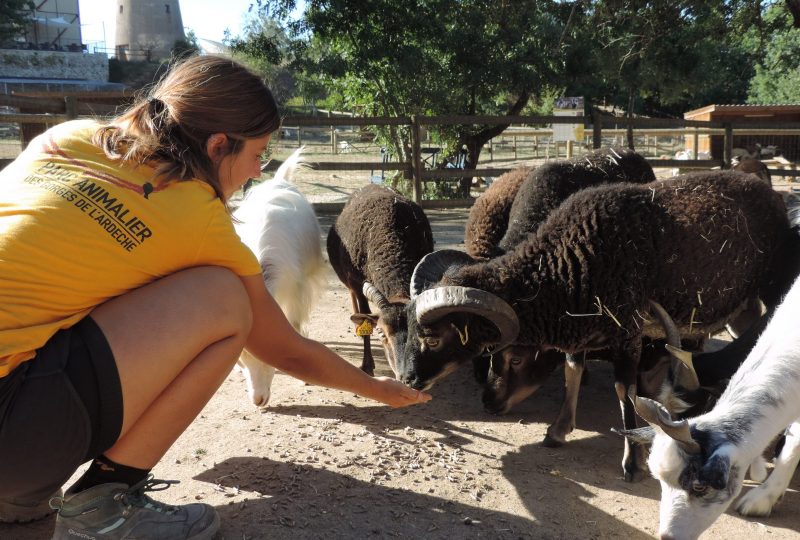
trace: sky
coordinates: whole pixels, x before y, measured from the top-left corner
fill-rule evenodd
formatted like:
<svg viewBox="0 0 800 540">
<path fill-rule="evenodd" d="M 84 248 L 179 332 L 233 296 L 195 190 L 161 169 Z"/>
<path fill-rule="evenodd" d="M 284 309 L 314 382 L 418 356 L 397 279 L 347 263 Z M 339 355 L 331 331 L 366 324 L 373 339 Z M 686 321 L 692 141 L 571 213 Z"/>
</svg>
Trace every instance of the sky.
<svg viewBox="0 0 800 540">
<path fill-rule="evenodd" d="M 225 29 L 230 29 L 232 37 L 240 34 L 245 21 L 245 17 L 252 0 L 179 0 L 182 19 L 185 28 L 193 30 L 198 37 L 215 41 L 222 41 Z M 93 43 L 105 41 L 108 52 L 113 51 L 114 43 L 117 2 L 109 0 L 79 0 L 83 42 L 89 45 L 89 51 L 93 52 Z"/>
</svg>

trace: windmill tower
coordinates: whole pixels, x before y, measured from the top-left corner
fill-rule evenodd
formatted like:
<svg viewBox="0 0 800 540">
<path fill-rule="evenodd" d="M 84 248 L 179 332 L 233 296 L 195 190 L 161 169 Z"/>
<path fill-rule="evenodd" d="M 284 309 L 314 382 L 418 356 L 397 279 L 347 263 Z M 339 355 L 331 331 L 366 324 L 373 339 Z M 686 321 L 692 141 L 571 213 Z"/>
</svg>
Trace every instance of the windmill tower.
<svg viewBox="0 0 800 540">
<path fill-rule="evenodd" d="M 116 22 L 116 57 L 121 60 L 155 60 L 169 56 L 176 41 L 185 39 L 179 4 L 178 0 L 116 0 L 117 5 Z"/>
</svg>

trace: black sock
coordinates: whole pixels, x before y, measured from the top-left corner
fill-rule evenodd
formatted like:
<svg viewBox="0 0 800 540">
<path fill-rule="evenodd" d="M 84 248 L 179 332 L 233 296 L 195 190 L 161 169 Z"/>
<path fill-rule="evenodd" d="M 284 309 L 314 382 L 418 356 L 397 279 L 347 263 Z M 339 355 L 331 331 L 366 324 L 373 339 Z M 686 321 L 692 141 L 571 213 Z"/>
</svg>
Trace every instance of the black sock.
<svg viewBox="0 0 800 540">
<path fill-rule="evenodd" d="M 69 490 L 70 493 L 77 493 L 100 484 L 113 483 L 120 483 L 132 486 L 145 479 L 150 472 L 150 469 L 140 469 L 116 463 L 104 455 L 101 455 L 92 461 L 90 466 L 84 474 Z"/>
</svg>

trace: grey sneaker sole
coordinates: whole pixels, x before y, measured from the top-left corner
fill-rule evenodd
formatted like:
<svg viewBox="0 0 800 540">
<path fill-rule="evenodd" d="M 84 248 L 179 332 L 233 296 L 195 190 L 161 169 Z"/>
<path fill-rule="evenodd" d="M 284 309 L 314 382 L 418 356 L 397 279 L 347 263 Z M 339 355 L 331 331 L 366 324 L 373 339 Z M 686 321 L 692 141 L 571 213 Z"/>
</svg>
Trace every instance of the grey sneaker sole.
<svg viewBox="0 0 800 540">
<path fill-rule="evenodd" d="M 51 540 L 100 540 L 111 537 L 113 535 L 105 535 L 69 527 L 63 527 L 58 524 Z M 220 520 L 219 516 L 215 511 L 213 521 L 203 530 L 192 536 L 186 538 L 185 540 L 212 540 L 216 535 L 220 527 Z"/>
<path fill-rule="evenodd" d="M 36 505 L 23 505 L 0 500 L 0 523 L 26 523 L 42 519 L 54 513 L 54 510 L 49 505 L 49 500 L 53 497 L 60 497 L 63 491 L 59 490 L 56 493 Z"/>
<path fill-rule="evenodd" d="M 218 514 L 214 511 L 214 519 L 210 525 L 206 529 L 191 537 L 186 540 L 212 540 L 216 535 L 219 530 L 220 526 L 220 518 Z"/>
</svg>

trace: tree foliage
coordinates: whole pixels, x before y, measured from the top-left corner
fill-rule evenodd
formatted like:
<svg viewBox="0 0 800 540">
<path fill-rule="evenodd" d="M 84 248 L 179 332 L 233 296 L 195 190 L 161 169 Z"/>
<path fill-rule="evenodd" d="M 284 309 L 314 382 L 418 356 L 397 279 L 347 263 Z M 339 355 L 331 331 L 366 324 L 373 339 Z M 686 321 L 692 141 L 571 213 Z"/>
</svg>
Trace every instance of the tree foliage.
<svg viewBox="0 0 800 540">
<path fill-rule="evenodd" d="M 771 28 L 771 39 L 765 43 L 762 58 L 755 66 L 755 74 L 750 83 L 750 89 L 749 102 L 754 103 L 770 104 L 791 103 L 800 103 L 800 24 L 792 18 L 791 13 L 776 5 L 770 8 L 765 15 L 766 24 Z"/>
<path fill-rule="evenodd" d="M 6 42 L 7 40 L 16 38 L 22 33 L 30 22 L 32 13 L 35 8 L 35 3 L 31 0 L 3 0 L 0 4 L 0 43 Z"/>
<path fill-rule="evenodd" d="M 199 54 L 200 50 L 197 37 L 193 30 L 188 30 L 184 39 L 176 40 L 172 49 L 172 56 L 177 59 L 184 59 Z"/>
<path fill-rule="evenodd" d="M 796 75 L 797 37 L 790 25 L 800 13 L 800 4 L 795 0 L 572 0 L 371 0 L 363 3 L 344 0 L 306 0 L 302 15 L 294 20 L 295 0 L 256 0 L 255 6 L 263 18 L 274 20 L 287 29 L 290 67 L 303 75 L 297 90 L 311 100 L 323 91 L 334 105 L 366 115 L 405 116 L 416 114 L 511 115 L 549 109 L 553 95 L 583 95 L 590 104 L 610 103 L 625 110 L 663 116 L 679 116 L 686 110 L 715 102 L 742 103 L 748 98 L 748 82 L 753 79 L 753 92 L 771 91 L 784 100 L 798 83 L 788 75 L 775 82 L 774 72 L 783 69 Z M 508 126 L 465 125 L 440 128 L 433 132 L 451 153 L 465 146 L 469 150 L 468 168 L 476 164 L 483 144 Z M 411 139 L 402 128 L 391 128 L 384 135 L 396 154 L 407 158 Z M 250 54 L 270 58 L 277 45 L 269 35 L 249 40 Z M 782 12 L 782 27 L 764 13 Z M 776 41 L 776 28 L 785 33 L 785 39 Z"/>
<path fill-rule="evenodd" d="M 263 76 L 268 82 L 275 98 L 280 104 L 284 103 L 295 96 L 297 92 L 297 84 L 296 75 L 288 66 L 293 57 L 290 41 L 284 28 L 274 20 L 258 12 L 251 11 L 251 15 L 244 29 L 243 35 L 231 38 L 226 40 L 236 58 L 246 64 L 249 68 Z"/>
<path fill-rule="evenodd" d="M 570 6 L 556 1 L 435 0 L 350 2 L 345 0 L 309 0 L 302 19 L 290 25 L 296 57 L 294 67 L 314 78 L 341 100 L 339 106 L 368 115 L 391 116 L 421 114 L 519 114 L 530 100 L 562 80 L 564 59 L 564 37 Z M 451 153 L 465 145 L 470 151 L 467 166 L 475 164 L 484 143 L 507 126 L 457 126 L 437 133 L 441 142 Z M 410 134 L 403 128 L 390 128 L 386 136 L 396 155 L 407 157 L 410 151 Z M 295 7 L 291 0 L 273 0 L 258 3 L 263 14 L 282 19 Z"/>
</svg>

